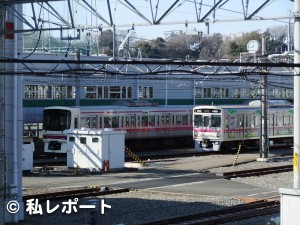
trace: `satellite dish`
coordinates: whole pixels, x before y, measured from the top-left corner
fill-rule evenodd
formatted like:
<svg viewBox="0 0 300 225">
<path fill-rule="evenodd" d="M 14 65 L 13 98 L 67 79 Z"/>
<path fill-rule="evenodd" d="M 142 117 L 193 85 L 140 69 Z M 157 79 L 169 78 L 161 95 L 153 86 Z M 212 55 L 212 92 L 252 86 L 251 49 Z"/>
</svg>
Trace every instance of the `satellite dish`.
<svg viewBox="0 0 300 225">
<path fill-rule="evenodd" d="M 260 46 L 260 43 L 256 40 L 250 40 L 247 44 L 247 49 L 249 53 L 256 53 L 258 50 Z"/>
</svg>

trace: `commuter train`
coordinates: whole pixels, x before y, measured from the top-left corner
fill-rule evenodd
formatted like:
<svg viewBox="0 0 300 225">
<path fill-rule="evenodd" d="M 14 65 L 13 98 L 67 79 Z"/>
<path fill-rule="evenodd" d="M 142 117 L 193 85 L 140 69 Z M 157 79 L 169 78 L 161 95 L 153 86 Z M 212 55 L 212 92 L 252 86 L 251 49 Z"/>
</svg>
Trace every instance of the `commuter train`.
<svg viewBox="0 0 300 225">
<path fill-rule="evenodd" d="M 104 55 L 94 56 L 81 56 L 81 62 L 87 61 L 81 64 L 80 73 L 66 72 L 60 72 L 78 70 L 78 64 L 60 63 L 56 65 L 35 63 L 26 65 L 18 64 L 18 71 L 34 68 L 40 71 L 53 71 L 48 75 L 38 75 L 34 73 L 22 77 L 22 83 L 19 88 L 24 90 L 23 101 L 23 108 L 24 136 L 34 137 L 36 147 L 35 154 L 43 152 L 42 132 L 43 122 L 43 111 L 45 107 L 58 106 L 66 106 L 70 107 L 81 106 L 95 106 L 99 107 L 111 105 L 116 101 L 129 101 L 133 100 L 154 101 L 162 105 L 186 105 L 192 108 L 196 105 L 222 105 L 243 104 L 243 102 L 260 98 L 260 84 L 261 74 L 253 68 L 232 66 L 219 66 L 199 65 L 191 68 L 189 64 L 179 67 L 175 65 L 163 66 L 157 60 L 158 64 L 148 65 L 110 65 L 103 64 L 99 65 L 99 61 L 108 61 L 109 57 Z M 268 98 L 293 102 L 293 79 L 289 79 L 294 72 L 288 68 L 272 68 L 268 75 Z M 66 58 L 65 54 L 33 53 L 28 59 L 37 60 L 41 59 L 50 60 L 71 60 L 76 56 L 69 54 Z M 153 75 L 150 71 L 161 70 L 165 72 Z M 101 71 L 102 65 L 108 73 Z M 19 56 L 23 58 L 29 54 Z M 243 73 L 250 70 L 250 74 Z"/>
<path fill-rule="evenodd" d="M 188 105 L 192 106 L 212 104 L 216 105 L 241 104 L 245 101 L 259 99 L 260 95 L 261 73 L 253 67 L 198 65 L 174 65 L 161 65 L 159 60 L 156 60 L 157 64 L 146 65 L 142 64 L 138 65 L 124 64 L 104 64 L 105 61 L 109 62 L 109 57 L 105 55 L 91 56 L 80 55 L 80 72 L 73 73 L 79 69 L 78 64 L 62 63 L 66 60 L 74 60 L 76 55 L 68 54 L 35 53 L 29 55 L 25 52 L 18 57 L 36 60 L 37 63 L 18 64 L 18 71 L 25 71 L 29 69 L 31 74 L 26 73 L 19 85 L 20 90 L 24 89 L 23 105 L 24 136 L 34 137 L 38 140 L 42 138 L 43 108 L 53 106 L 100 106 L 111 105 L 114 101 L 141 100 L 148 100 L 157 102 L 161 105 Z M 293 101 L 293 79 L 290 79 L 293 74 L 292 68 L 270 68 L 268 76 L 268 98 Z M 37 62 L 41 59 L 62 62 L 57 64 L 48 63 L 42 64 Z M 51 73 L 43 75 L 37 75 L 42 71 Z M 153 74 L 159 71 L 162 73 Z M 38 73 L 33 72 L 38 69 Z"/>
<path fill-rule="evenodd" d="M 259 147 L 261 131 L 261 116 L 260 101 L 256 100 L 249 103 L 249 105 L 228 106 L 198 106 L 193 108 L 193 137 L 196 149 L 204 151 L 218 151 L 222 150 L 226 151 L 235 149 L 242 143 L 244 148 L 251 147 Z M 286 101 L 270 101 L 266 104 L 268 105 L 267 121 L 267 128 L 270 145 L 282 144 L 291 145 L 293 144 L 293 117 L 294 113 L 292 105 Z"/>
<path fill-rule="evenodd" d="M 110 129 L 118 131 L 122 130 L 126 131 L 125 138 L 125 144 L 131 147 L 144 149 L 151 144 L 153 146 L 169 146 L 188 143 L 192 145 L 192 113 L 193 107 L 180 105 L 174 106 L 160 106 L 146 102 L 142 102 L 130 101 L 130 104 L 121 105 L 101 106 L 69 107 L 64 107 L 60 106 L 54 107 L 46 107 L 44 110 L 43 130 L 44 152 L 59 153 L 66 153 L 67 134 L 67 130 L 87 128 L 92 129 Z"/>
</svg>

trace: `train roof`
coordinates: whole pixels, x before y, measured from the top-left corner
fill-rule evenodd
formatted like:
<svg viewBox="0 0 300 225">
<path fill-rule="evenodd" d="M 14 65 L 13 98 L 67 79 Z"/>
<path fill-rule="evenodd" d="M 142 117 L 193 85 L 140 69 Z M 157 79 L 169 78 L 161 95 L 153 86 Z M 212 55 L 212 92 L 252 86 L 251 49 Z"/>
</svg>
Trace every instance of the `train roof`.
<svg viewBox="0 0 300 225">
<path fill-rule="evenodd" d="M 212 109 L 230 109 L 234 108 L 241 109 L 246 108 L 244 109 L 253 108 L 259 108 L 261 105 L 261 101 L 259 100 L 253 100 L 255 101 L 251 101 L 247 104 L 235 105 L 215 105 L 197 106 L 193 108 L 196 109 L 205 109 L 203 108 Z M 267 107 L 272 108 L 280 108 L 292 107 L 292 104 L 289 102 L 285 100 L 268 100 L 267 103 Z"/>
<path fill-rule="evenodd" d="M 222 109 L 220 108 L 224 109 L 239 108 L 258 108 L 256 107 L 255 107 L 247 105 L 200 105 L 202 106 L 197 106 L 193 108 L 196 109 Z"/>
<path fill-rule="evenodd" d="M 89 112 L 106 111 L 141 111 L 145 110 L 152 111 L 171 110 L 175 111 L 178 110 L 192 110 L 194 106 L 192 105 L 169 105 L 145 106 L 133 107 L 122 105 L 107 105 L 103 106 L 84 106 L 74 107 L 54 106 L 44 108 L 46 109 L 71 109 L 69 110 L 76 109 L 80 109 L 81 112 L 85 112 L 85 113 Z"/>
<path fill-rule="evenodd" d="M 135 112 L 148 110 L 146 111 L 159 111 L 170 110 L 174 111 L 183 110 L 192 110 L 193 108 L 193 106 L 192 105 L 188 106 L 178 105 L 156 106 L 152 106 L 136 107 L 132 107 L 115 105 L 111 105 L 109 106 L 102 106 L 96 107 L 98 106 L 92 106 L 80 107 L 80 111 L 83 112 L 100 111 L 104 110 L 105 111 L 131 111 Z"/>
</svg>

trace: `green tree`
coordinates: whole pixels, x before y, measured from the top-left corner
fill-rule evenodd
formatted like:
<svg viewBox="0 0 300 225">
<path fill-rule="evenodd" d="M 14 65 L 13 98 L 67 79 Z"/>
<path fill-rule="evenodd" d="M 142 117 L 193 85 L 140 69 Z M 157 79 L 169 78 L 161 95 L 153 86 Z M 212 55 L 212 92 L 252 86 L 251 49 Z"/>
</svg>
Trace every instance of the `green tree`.
<svg viewBox="0 0 300 225">
<path fill-rule="evenodd" d="M 236 43 L 238 42 L 231 42 L 229 46 L 229 54 L 233 56 L 238 56 L 242 50 L 241 47 L 242 46 Z"/>
<path fill-rule="evenodd" d="M 112 30 L 108 29 L 108 30 L 103 31 L 101 35 L 99 35 L 98 40 L 98 52 L 103 54 L 112 55 L 113 51 L 113 34 Z"/>
</svg>

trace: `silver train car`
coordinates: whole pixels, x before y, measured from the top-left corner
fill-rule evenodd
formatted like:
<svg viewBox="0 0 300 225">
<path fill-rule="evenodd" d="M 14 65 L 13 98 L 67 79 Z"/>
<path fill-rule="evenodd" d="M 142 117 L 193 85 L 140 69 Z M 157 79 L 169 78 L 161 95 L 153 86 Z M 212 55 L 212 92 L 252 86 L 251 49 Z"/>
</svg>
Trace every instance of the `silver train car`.
<svg viewBox="0 0 300 225">
<path fill-rule="evenodd" d="M 225 106 L 198 106 L 193 108 L 193 137 L 196 149 L 204 151 L 209 151 L 232 150 L 238 147 L 238 145 L 242 143 L 245 148 L 259 146 L 259 142 L 261 131 L 261 116 L 260 101 L 256 100 L 249 103 L 249 105 Z M 288 101 L 270 101 L 268 104 L 268 123 L 267 127 L 270 144 L 293 144 L 293 107 Z"/>
<path fill-rule="evenodd" d="M 99 130 L 104 129 L 110 129 L 118 131 L 126 131 L 125 138 L 125 143 L 131 147 L 144 149 L 147 145 L 147 140 L 153 146 L 163 146 L 171 143 L 175 145 L 182 144 L 188 142 L 192 143 L 192 106 L 148 106 L 144 105 L 134 107 L 117 105 L 107 106 L 66 107 L 59 106 L 55 107 L 46 107 L 44 110 L 43 132 L 44 152 L 51 153 L 66 153 L 67 134 L 67 130 L 72 129 L 90 128 Z"/>
<path fill-rule="evenodd" d="M 229 66 L 216 66 L 202 65 L 191 67 L 187 65 L 181 66 L 179 71 L 177 66 L 166 66 L 161 67 L 159 63 L 151 65 L 107 65 L 103 64 L 99 65 L 99 61 L 109 61 L 109 57 L 104 55 L 94 56 L 81 56 L 82 63 L 88 59 L 89 63 L 81 64 L 82 73 L 75 77 L 71 74 L 59 72 L 67 70 L 78 69 L 78 65 L 61 63 L 57 64 L 27 64 L 27 68 L 35 68 L 39 71 L 52 71 L 51 74 L 43 75 L 32 74 L 22 77 L 24 94 L 23 99 L 23 110 L 24 136 L 34 137 L 36 146 L 42 147 L 43 108 L 54 106 L 65 106 L 69 107 L 82 106 L 104 106 L 111 105 L 116 101 L 130 101 L 134 100 L 145 101 L 154 101 L 162 105 L 184 105 L 192 107 L 199 105 L 235 105 L 260 98 L 260 73 L 252 68 L 245 68 Z M 294 72 L 285 68 L 272 68 L 268 77 L 268 98 L 293 102 L 293 79 L 290 79 Z M 36 60 L 40 59 L 53 60 L 72 60 L 76 56 L 69 54 L 66 58 L 64 54 L 36 54 L 30 55 L 29 59 Z M 156 71 L 158 67 L 167 72 L 154 75 L 149 71 Z M 113 73 L 101 72 L 102 66 Z M 24 66 L 20 63 L 18 70 L 22 71 Z M 242 75 L 240 71 L 248 71 L 251 73 Z M 197 74 L 189 73 L 190 69 Z M 126 75 L 127 71 L 132 75 Z"/>
</svg>

